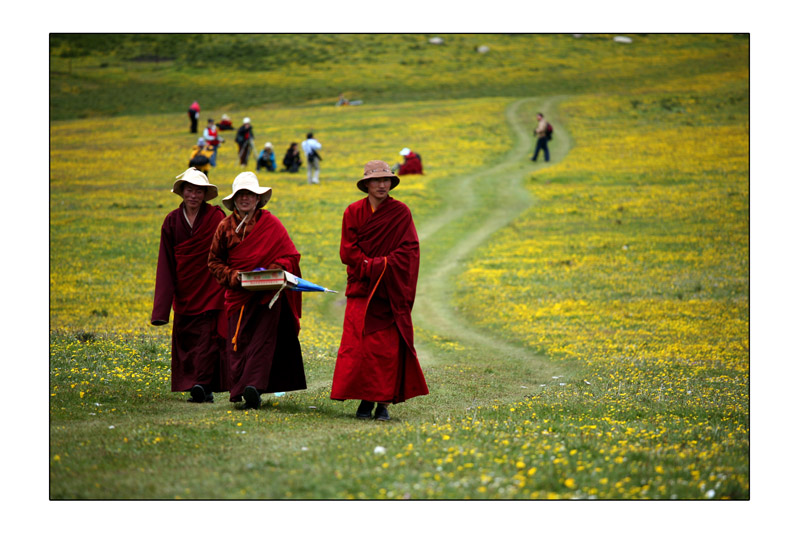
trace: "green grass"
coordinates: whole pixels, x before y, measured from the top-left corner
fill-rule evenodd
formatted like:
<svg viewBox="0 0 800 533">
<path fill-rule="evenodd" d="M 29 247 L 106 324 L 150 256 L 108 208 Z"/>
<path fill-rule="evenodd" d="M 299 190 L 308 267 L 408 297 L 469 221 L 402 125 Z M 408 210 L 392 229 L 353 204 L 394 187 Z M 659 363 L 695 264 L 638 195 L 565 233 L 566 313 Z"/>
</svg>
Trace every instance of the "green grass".
<svg viewBox="0 0 800 533">
<path fill-rule="evenodd" d="M 303 104 L 333 105 L 341 91 L 368 104 L 498 96 L 513 97 L 604 92 L 655 83 L 666 77 L 675 79 L 705 73 L 724 72 L 728 65 L 749 53 L 749 37 L 733 35 L 634 35 L 634 46 L 616 44 L 610 35 L 588 35 L 578 39 L 570 35 L 510 34 L 444 34 L 444 45 L 429 45 L 427 34 L 251 35 L 86 35 L 52 34 L 50 40 L 50 117 L 55 120 L 96 116 L 162 113 L 184 116 L 193 99 L 200 102 L 204 117 L 243 107 L 280 106 Z M 491 47 L 486 55 L 475 52 L 481 44 Z"/>
<path fill-rule="evenodd" d="M 749 499 L 749 389 L 749 368 L 738 368 L 740 347 L 703 366 L 677 352 L 655 367 L 622 342 L 647 333 L 661 318 L 696 327 L 695 315 L 620 314 L 618 323 L 566 309 L 542 335 L 503 315 L 511 303 L 570 302 L 577 292 L 610 308 L 646 297 L 661 302 L 732 301 L 741 307 L 748 276 L 740 263 L 727 272 L 685 253 L 697 242 L 736 241 L 731 260 L 740 257 L 748 192 L 739 179 L 724 186 L 725 162 L 690 175 L 667 162 L 655 174 L 642 164 L 664 152 L 643 142 L 630 147 L 630 169 L 583 159 L 587 146 L 601 146 L 603 126 L 641 133 L 736 125 L 747 119 L 748 87 L 736 76 L 713 93 L 695 80 L 722 80 L 746 66 L 749 40 L 734 35 L 634 36 L 635 46 L 620 46 L 605 36 L 449 35 L 443 48 L 427 45 L 427 35 L 372 36 L 222 36 L 207 43 L 191 36 L 62 38 L 51 36 L 51 277 L 49 482 L 51 499 L 504 499 L 531 498 L 670 499 Z M 169 330 L 145 327 L 160 220 L 174 202 L 163 190 L 186 162 L 185 106 L 200 98 L 205 116 L 224 110 L 250 114 L 262 137 L 282 146 L 312 127 L 324 132 L 327 153 L 320 196 L 301 188 L 304 177 L 273 176 L 274 209 L 303 251 L 303 269 L 324 285 L 340 287 L 343 269 L 336 258 L 341 211 L 357 194 L 351 190 L 359 165 L 378 154 L 389 161 L 403 145 L 421 146 L 429 175 L 398 189 L 397 196 L 411 206 L 423 240 L 422 274 L 415 313 L 416 339 L 431 394 L 391 408 L 393 420 L 386 424 L 354 419 L 355 403 L 328 400 L 343 309 L 339 298 L 307 296 L 301 339 L 309 390 L 266 399 L 263 410 L 238 410 L 223 392 L 212 405 L 189 405 L 186 394 L 169 392 Z M 670 273 L 670 283 L 652 284 L 647 277 L 618 285 L 620 245 L 673 233 L 674 241 L 659 241 L 643 264 Z M 529 161 L 531 117 L 542 108 L 557 125 L 553 163 L 534 175 Z M 494 297 L 455 293 L 469 283 L 462 274 L 478 267 L 524 265 L 526 260 L 543 261 L 533 276 L 521 266 L 502 279 Z M 613 198 L 629 198 L 635 189 L 660 191 L 684 207 L 674 219 Z M 714 212 L 691 208 L 707 188 L 730 200 Z M 238 169 L 224 153 L 213 180 L 225 192 Z M 558 244 L 543 258 L 519 244 L 534 235 L 539 243 Z M 337 93 L 367 101 L 361 108 L 333 109 Z M 739 306 L 713 323 L 727 326 L 748 319 Z M 608 258 L 605 267 L 580 268 L 587 252 Z M 719 331 L 733 345 L 747 341 L 735 327 Z M 569 342 L 575 342 L 598 359 L 570 356 Z M 603 101 L 603 116 L 580 116 L 598 112 L 585 101 Z M 697 327 L 697 345 L 717 338 Z M 133 164 L 134 153 L 147 153 L 149 165 Z M 479 55 L 473 48 L 487 41 L 494 51 Z M 438 279 L 446 274 L 459 280 L 447 288 Z M 119 274 L 117 285 L 106 281 L 107 271 Z M 149 124 L 146 134 L 135 130 L 135 124 Z"/>
</svg>

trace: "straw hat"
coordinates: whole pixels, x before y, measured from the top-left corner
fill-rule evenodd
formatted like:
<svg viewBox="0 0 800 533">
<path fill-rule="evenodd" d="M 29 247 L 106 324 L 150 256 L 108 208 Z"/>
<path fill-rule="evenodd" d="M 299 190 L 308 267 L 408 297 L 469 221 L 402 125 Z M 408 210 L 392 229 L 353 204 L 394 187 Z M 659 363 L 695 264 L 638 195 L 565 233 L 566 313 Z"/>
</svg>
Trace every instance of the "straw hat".
<svg viewBox="0 0 800 533">
<path fill-rule="evenodd" d="M 405 156 L 409 155 L 411 151 L 409 148 L 405 147 L 399 153 L 399 155 L 404 156 Z"/>
<path fill-rule="evenodd" d="M 373 178 L 387 177 L 391 178 L 391 185 L 390 190 L 395 188 L 399 183 L 399 178 L 393 174 L 386 162 L 379 160 L 374 160 L 367 162 L 364 168 L 364 175 L 357 183 L 357 187 L 364 192 L 368 192 L 366 184 L 366 181 Z"/>
<path fill-rule="evenodd" d="M 206 188 L 206 192 L 204 200 L 208 201 L 218 196 L 218 191 L 216 185 L 210 184 L 206 175 L 192 166 L 183 173 L 177 176 L 171 192 L 183 197 L 183 189 L 186 183 L 189 183 L 193 185 Z"/>
<path fill-rule="evenodd" d="M 244 190 L 252 192 L 259 196 L 259 201 L 255 209 L 261 209 L 269 200 L 272 194 L 272 189 L 269 187 L 263 187 L 259 186 L 258 178 L 253 172 L 247 171 L 239 174 L 235 179 L 232 186 L 233 192 L 222 200 L 223 205 L 232 212 L 235 208 L 235 204 L 233 199 L 237 192 Z"/>
</svg>

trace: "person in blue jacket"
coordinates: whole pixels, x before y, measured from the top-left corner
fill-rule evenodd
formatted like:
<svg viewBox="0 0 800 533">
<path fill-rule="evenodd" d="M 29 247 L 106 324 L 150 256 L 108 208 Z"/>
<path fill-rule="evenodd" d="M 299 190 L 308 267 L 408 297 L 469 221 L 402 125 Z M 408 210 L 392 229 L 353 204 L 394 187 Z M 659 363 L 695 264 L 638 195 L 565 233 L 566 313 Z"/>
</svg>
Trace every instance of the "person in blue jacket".
<svg viewBox="0 0 800 533">
<path fill-rule="evenodd" d="M 265 168 L 267 171 L 274 172 L 276 168 L 275 160 L 275 156 L 272 143 L 266 142 L 264 147 L 260 153 L 257 160 L 256 171 L 258 171 L 262 168 Z"/>
</svg>

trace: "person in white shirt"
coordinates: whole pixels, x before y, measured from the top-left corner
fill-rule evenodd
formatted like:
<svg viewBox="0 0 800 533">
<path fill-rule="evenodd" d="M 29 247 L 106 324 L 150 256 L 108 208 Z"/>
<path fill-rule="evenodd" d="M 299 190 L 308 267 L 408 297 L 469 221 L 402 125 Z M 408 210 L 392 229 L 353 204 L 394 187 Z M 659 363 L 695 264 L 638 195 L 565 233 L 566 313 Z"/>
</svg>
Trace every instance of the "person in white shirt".
<svg viewBox="0 0 800 533">
<path fill-rule="evenodd" d="M 318 152 L 322 147 L 320 143 L 313 137 L 313 133 L 309 132 L 307 135 L 307 139 L 302 142 L 301 146 L 306 156 L 308 165 L 307 168 L 308 184 L 319 184 L 320 164 L 321 158 Z"/>
</svg>

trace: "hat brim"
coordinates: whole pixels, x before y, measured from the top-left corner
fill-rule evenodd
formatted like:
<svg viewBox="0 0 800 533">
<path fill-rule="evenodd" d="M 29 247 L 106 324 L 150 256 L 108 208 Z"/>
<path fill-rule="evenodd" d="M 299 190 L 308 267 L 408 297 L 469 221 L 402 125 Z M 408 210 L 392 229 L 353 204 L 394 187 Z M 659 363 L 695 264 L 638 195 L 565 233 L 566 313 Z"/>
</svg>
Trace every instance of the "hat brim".
<svg viewBox="0 0 800 533">
<path fill-rule="evenodd" d="M 387 177 L 391 178 L 391 183 L 390 190 L 394 189 L 399 184 L 400 180 L 398 177 L 390 172 L 377 172 L 379 173 L 372 174 L 368 177 L 364 177 L 357 182 L 357 186 L 360 190 L 364 192 L 368 192 L 366 184 L 367 180 L 378 178 Z"/>
<path fill-rule="evenodd" d="M 230 211 L 235 211 L 235 205 L 234 198 L 235 194 L 243 190 L 246 190 L 258 195 L 260 199 L 255 209 L 259 209 L 265 206 L 271 198 L 272 190 L 270 187 L 259 187 L 254 190 L 250 188 L 242 188 L 233 193 L 222 200 L 223 205 Z"/>
<path fill-rule="evenodd" d="M 207 189 L 205 194 L 204 201 L 208 201 L 217 197 L 218 195 L 218 190 L 216 186 L 212 184 L 199 184 L 184 180 L 179 180 L 173 187 L 171 191 L 176 194 L 182 198 L 183 196 L 183 189 L 186 183 L 188 183 L 198 187 L 203 187 Z"/>
</svg>

